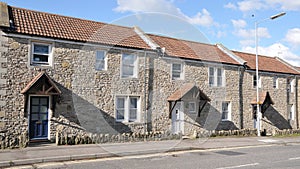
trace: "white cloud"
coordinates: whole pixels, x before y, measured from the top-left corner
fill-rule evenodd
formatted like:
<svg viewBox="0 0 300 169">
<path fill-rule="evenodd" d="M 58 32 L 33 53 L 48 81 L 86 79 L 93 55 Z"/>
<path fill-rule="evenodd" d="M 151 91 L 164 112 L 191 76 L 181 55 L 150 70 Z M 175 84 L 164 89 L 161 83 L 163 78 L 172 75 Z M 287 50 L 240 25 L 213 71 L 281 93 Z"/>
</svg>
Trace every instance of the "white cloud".
<svg viewBox="0 0 300 169">
<path fill-rule="evenodd" d="M 246 39 L 255 39 L 255 29 L 245 29 L 242 28 L 234 30 L 233 34 L 241 38 Z M 269 38 L 271 37 L 269 33 L 267 28 L 261 27 L 260 26 L 257 30 L 258 36 L 258 38 Z"/>
<path fill-rule="evenodd" d="M 283 10 L 300 10 L 300 1 L 298 0 L 266 0 L 266 3 L 272 6 L 279 6 L 279 8 L 281 8 Z"/>
<path fill-rule="evenodd" d="M 243 0 L 241 1 L 240 1 L 235 4 L 229 3 L 226 6 L 225 4 L 225 8 L 234 9 L 238 9 L 243 12 L 246 12 L 256 10 L 276 9 L 287 10 L 293 10 L 295 11 L 300 10 L 300 1 L 298 0 Z"/>
<path fill-rule="evenodd" d="M 190 23 L 198 25 L 207 26 L 212 26 L 214 23 L 213 18 L 211 17 L 209 12 L 205 9 L 203 9 L 201 14 L 199 11 L 196 16 L 192 17 L 185 16 Z"/>
<path fill-rule="evenodd" d="M 197 13 L 195 16 L 191 17 L 186 15 L 170 1 L 166 0 L 142 0 L 144 1 L 138 0 L 117 0 L 118 5 L 114 10 L 118 12 L 131 12 L 136 13 L 147 12 L 151 12 L 166 13 L 172 15 L 174 15 L 188 21 L 189 23 L 198 25 L 203 26 L 208 26 L 217 25 L 214 21 L 210 14 L 206 9 L 202 9 L 202 11 Z"/>
<path fill-rule="evenodd" d="M 258 49 L 258 54 L 261 55 L 269 56 L 274 57 L 276 56 L 281 58 L 287 61 L 291 64 L 295 66 L 300 66 L 300 56 L 298 56 L 292 52 L 290 48 L 280 43 L 276 43 L 267 47 L 263 47 L 259 46 Z M 254 47 L 247 46 L 242 48 L 242 51 L 251 53 L 255 53 L 255 47 Z"/>
<path fill-rule="evenodd" d="M 233 24 L 234 28 L 243 28 L 247 26 L 247 24 L 245 20 L 239 19 L 241 20 L 231 20 L 232 24 Z"/>
<path fill-rule="evenodd" d="M 225 8 L 232 9 L 237 9 L 237 6 L 234 4 L 230 2 L 224 6 Z"/>
<path fill-rule="evenodd" d="M 296 47 L 300 45 L 300 28 L 295 28 L 288 30 L 288 31 L 285 37 L 285 41 L 286 41 L 291 44 L 291 45 Z"/>
<path fill-rule="evenodd" d="M 238 7 L 238 9 L 244 12 L 254 10 L 259 10 L 264 9 L 268 7 L 262 0 L 243 0 L 245 1 L 241 1 L 237 3 Z"/>
</svg>

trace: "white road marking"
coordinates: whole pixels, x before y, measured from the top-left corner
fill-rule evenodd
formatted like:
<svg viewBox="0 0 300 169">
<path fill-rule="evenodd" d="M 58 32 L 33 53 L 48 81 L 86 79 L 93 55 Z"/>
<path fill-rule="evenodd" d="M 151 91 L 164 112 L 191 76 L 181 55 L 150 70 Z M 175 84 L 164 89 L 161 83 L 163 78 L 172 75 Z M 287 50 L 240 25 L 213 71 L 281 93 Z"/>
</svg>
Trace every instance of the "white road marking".
<svg viewBox="0 0 300 169">
<path fill-rule="evenodd" d="M 278 140 L 268 139 L 261 139 L 263 140 L 259 140 L 257 141 L 268 143 L 278 142 Z"/>
<path fill-rule="evenodd" d="M 300 157 L 295 157 L 294 158 L 290 158 L 287 160 L 300 160 Z"/>
<path fill-rule="evenodd" d="M 259 163 L 250 163 L 252 164 L 247 164 L 234 166 L 226 167 L 216 168 L 219 169 L 229 169 L 240 168 L 244 167 L 253 166 L 259 165 Z"/>
</svg>

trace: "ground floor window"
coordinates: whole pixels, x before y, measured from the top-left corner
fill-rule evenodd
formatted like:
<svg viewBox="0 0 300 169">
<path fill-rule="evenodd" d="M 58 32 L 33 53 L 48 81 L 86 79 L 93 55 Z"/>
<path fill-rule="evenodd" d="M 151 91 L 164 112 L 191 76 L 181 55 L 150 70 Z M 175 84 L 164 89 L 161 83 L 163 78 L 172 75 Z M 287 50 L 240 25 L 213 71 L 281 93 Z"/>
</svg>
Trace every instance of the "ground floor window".
<svg viewBox="0 0 300 169">
<path fill-rule="evenodd" d="M 140 97 L 136 96 L 117 96 L 116 99 L 116 107 L 115 105 L 116 113 L 116 121 L 123 122 L 137 122 L 139 121 L 140 113 Z"/>
<path fill-rule="evenodd" d="M 231 120 L 231 113 L 230 102 L 222 102 L 222 120 L 225 121 Z"/>
</svg>

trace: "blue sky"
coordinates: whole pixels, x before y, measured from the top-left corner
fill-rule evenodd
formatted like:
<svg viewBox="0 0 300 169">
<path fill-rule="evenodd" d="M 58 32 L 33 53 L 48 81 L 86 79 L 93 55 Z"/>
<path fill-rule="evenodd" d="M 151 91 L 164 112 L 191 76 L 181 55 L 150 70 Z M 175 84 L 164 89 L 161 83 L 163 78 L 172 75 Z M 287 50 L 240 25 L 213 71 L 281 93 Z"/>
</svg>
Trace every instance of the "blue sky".
<svg viewBox="0 0 300 169">
<path fill-rule="evenodd" d="M 34 0 L 1 0 L 12 6 L 20 7 L 35 10 L 97 21 L 121 25 L 132 26 L 136 25 L 140 27 L 146 32 L 164 35 L 212 44 L 221 43 L 229 49 L 254 53 L 255 51 L 255 21 L 259 21 L 281 12 L 286 12 L 286 15 L 274 20 L 267 20 L 258 24 L 259 48 L 259 54 L 271 56 L 278 56 L 288 61 L 294 65 L 300 66 L 300 0 L 214 0 L 210 1 L 202 0 L 107 0 L 103 1 L 95 0 L 47 0 L 42 0 L 38 1 Z"/>
</svg>

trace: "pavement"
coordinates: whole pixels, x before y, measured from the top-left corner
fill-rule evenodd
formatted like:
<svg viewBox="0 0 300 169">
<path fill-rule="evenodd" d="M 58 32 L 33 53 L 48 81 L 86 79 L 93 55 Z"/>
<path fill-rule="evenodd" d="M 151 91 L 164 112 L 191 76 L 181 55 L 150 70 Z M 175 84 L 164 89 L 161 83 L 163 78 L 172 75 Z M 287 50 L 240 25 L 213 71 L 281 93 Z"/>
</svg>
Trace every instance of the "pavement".
<svg viewBox="0 0 300 169">
<path fill-rule="evenodd" d="M 0 168 L 22 165 L 26 165 L 51 162 L 58 162 L 76 160 L 81 160 L 116 157 L 162 153 L 178 151 L 195 150 L 217 149 L 224 148 L 255 146 L 261 146 L 275 144 L 279 144 L 300 143 L 300 137 L 218 137 L 214 138 L 185 139 L 179 140 L 154 141 L 144 142 L 119 143 L 107 144 L 98 144 L 76 145 L 68 145 L 58 146 L 54 144 L 30 144 L 28 147 L 20 149 L 12 149 L 0 150 Z"/>
</svg>

